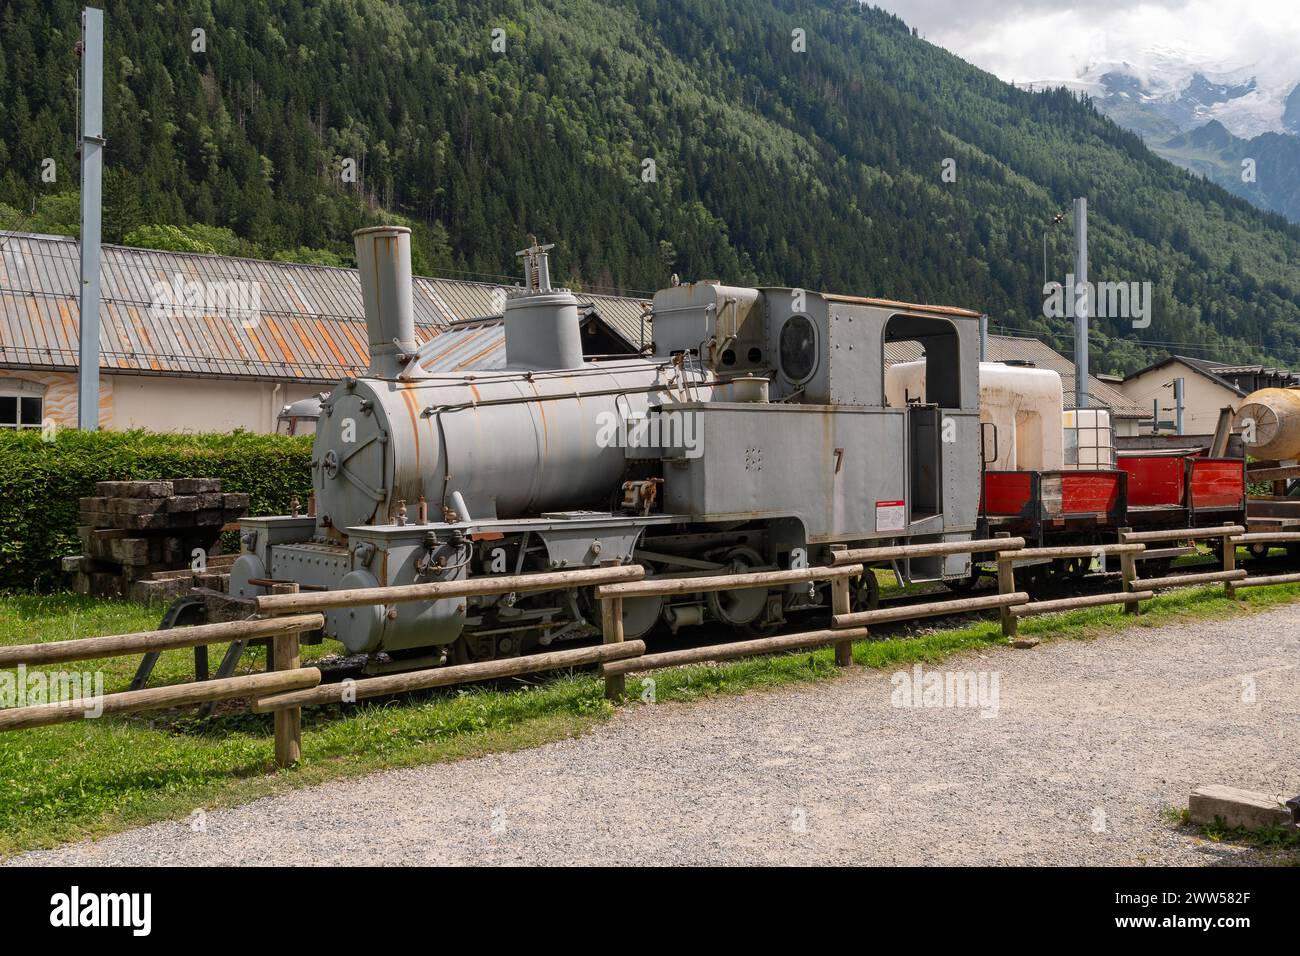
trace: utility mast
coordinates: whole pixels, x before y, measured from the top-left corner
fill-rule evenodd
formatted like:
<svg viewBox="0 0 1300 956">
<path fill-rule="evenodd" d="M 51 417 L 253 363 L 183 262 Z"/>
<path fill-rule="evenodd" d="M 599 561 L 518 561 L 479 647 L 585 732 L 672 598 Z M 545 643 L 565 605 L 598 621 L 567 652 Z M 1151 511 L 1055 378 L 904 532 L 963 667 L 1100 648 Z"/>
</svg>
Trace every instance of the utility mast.
<svg viewBox="0 0 1300 956">
<path fill-rule="evenodd" d="M 1087 235 L 1087 200 L 1083 196 L 1073 201 L 1075 252 L 1075 313 L 1075 408 L 1081 409 L 1089 406 L 1088 383 L 1089 373 L 1088 334 L 1089 302 Z"/>
<path fill-rule="evenodd" d="M 103 10 L 87 7 L 82 15 L 80 106 L 81 124 L 79 132 L 81 175 L 80 292 L 78 398 L 78 428 L 85 430 L 97 430 L 99 417 L 100 311 L 100 265 L 101 257 L 103 136 L 102 121 L 103 91 Z"/>
</svg>

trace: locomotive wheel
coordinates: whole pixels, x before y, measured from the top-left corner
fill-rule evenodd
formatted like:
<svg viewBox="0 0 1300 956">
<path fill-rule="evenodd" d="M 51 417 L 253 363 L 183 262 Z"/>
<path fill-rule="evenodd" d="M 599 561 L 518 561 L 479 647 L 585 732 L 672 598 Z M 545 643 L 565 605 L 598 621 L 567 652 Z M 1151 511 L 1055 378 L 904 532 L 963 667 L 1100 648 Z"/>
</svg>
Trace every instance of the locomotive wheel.
<svg viewBox="0 0 1300 956">
<path fill-rule="evenodd" d="M 651 595 L 640 597 L 623 599 L 623 631 L 625 640 L 639 639 L 650 633 L 660 622 L 665 603 L 663 595 Z M 577 595 L 576 615 L 599 628 L 602 622 L 600 602 L 594 598 L 595 587 L 583 588 Z M 651 580 L 658 571 L 650 562 L 640 561 L 645 570 L 645 580 Z"/>
<path fill-rule="evenodd" d="M 710 592 L 706 593 L 706 602 L 714 618 L 733 627 L 744 627 L 758 620 L 766 609 L 768 590 L 766 586 L 732 591 Z M 725 573 L 732 574 L 744 573 L 765 563 L 753 549 L 738 546 L 727 553 L 725 561 Z"/>
</svg>

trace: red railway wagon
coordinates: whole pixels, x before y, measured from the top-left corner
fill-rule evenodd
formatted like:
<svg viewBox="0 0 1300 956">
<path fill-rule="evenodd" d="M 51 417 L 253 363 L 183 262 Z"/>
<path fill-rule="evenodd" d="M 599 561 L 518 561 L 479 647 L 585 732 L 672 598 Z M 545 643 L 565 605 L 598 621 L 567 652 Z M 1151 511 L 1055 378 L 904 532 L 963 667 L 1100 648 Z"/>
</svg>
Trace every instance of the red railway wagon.
<svg viewBox="0 0 1300 956">
<path fill-rule="evenodd" d="M 1119 456 L 1116 469 L 1049 471 L 984 472 L 980 516 L 985 534 L 1004 532 L 1024 537 L 1035 545 L 1115 541 L 1120 528 L 1169 529 L 1214 525 L 1245 520 L 1246 495 L 1245 460 L 1234 458 L 1208 458 L 1192 453 L 1154 453 Z"/>
<path fill-rule="evenodd" d="M 988 534 L 1007 532 L 1014 536 L 1023 536 L 1036 546 L 1052 538 L 1071 541 L 1096 541 L 1102 533 L 1122 527 L 1127 505 L 1127 473 L 1117 470 L 984 471 L 980 521 Z"/>
<path fill-rule="evenodd" d="M 1247 491 L 1244 459 L 1235 458 L 1213 458 L 1179 452 L 1120 455 L 1117 464 L 1128 476 L 1128 526 L 1147 529 L 1162 528 L 1199 527 L 1244 520 Z"/>
</svg>

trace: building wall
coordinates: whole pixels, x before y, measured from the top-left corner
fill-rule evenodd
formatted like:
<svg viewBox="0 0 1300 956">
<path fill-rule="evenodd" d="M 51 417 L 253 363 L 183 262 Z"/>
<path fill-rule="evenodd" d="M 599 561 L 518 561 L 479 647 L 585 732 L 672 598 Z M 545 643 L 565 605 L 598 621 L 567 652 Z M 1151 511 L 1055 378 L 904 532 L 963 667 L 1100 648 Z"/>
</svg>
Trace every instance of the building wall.
<svg viewBox="0 0 1300 956">
<path fill-rule="evenodd" d="M 68 427 L 75 428 L 78 422 L 78 396 L 77 377 L 75 373 L 14 370 L 0 368 L 0 392 L 5 391 L 5 384 L 17 381 L 33 384 L 44 389 L 43 416 L 58 428 Z M 113 377 L 100 375 L 99 422 L 101 428 L 111 428 L 113 403 Z"/>
<path fill-rule="evenodd" d="M 1114 437 L 1130 437 L 1138 435 L 1140 431 L 1138 419 L 1113 417 L 1112 420 L 1112 426 Z"/>
<path fill-rule="evenodd" d="M 114 374 L 100 373 L 100 428 L 115 430 L 141 428 L 153 431 L 201 432 L 227 432 L 238 428 L 257 433 L 275 432 L 277 415 L 283 405 L 318 393 L 326 388 L 317 384 L 307 384 Z M 44 416 L 60 428 L 77 426 L 77 378 L 75 373 L 20 371 L 0 368 L 0 392 L 7 380 L 34 383 L 44 388 Z"/>
<path fill-rule="evenodd" d="M 1129 378 L 1119 388 L 1133 401 L 1145 409 L 1151 409 L 1153 399 L 1159 400 L 1162 420 L 1175 421 L 1173 387 L 1162 387 L 1180 375 L 1184 380 L 1184 434 L 1213 434 L 1217 425 L 1221 408 L 1227 405 L 1236 406 L 1242 400 L 1235 392 L 1210 380 L 1195 370 L 1179 362 Z M 1141 432 L 1149 434 L 1152 428 L 1144 425 Z"/>
<path fill-rule="evenodd" d="M 319 393 L 323 386 L 251 381 L 114 375 L 112 429 L 144 428 L 155 431 L 196 432 L 228 432 L 238 428 L 257 433 L 269 433 L 275 431 L 276 417 L 284 404 Z"/>
</svg>

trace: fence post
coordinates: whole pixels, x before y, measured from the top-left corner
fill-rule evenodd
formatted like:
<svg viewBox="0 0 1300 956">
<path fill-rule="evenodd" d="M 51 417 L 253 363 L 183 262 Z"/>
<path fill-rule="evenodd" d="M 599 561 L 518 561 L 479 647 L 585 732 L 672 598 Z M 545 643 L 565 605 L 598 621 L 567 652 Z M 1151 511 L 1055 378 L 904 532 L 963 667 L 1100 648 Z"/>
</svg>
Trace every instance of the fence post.
<svg viewBox="0 0 1300 956">
<path fill-rule="evenodd" d="M 1230 541 L 1231 535 L 1225 532 L 1221 538 L 1222 546 L 1222 570 L 1226 572 L 1234 571 L 1236 567 L 1236 546 Z M 1233 581 L 1227 579 L 1224 583 L 1225 596 L 1231 599 L 1236 599 L 1237 593 Z M 1229 522 L 1225 522 L 1225 527 L 1235 527 Z"/>
<path fill-rule="evenodd" d="M 1016 589 L 1014 574 L 1014 562 L 1010 556 L 1010 552 L 1001 551 L 997 553 L 997 577 L 999 594 L 1003 595 L 1015 593 Z M 1002 634 L 1009 638 L 1018 635 L 1018 618 L 1010 606 L 1002 606 L 999 611 Z M 995 538 L 1010 538 L 1009 532 L 999 532 L 994 535 Z"/>
<path fill-rule="evenodd" d="M 622 597 L 603 597 L 601 601 L 602 629 L 605 644 L 622 643 L 624 639 Z M 621 674 L 605 674 L 605 698 L 614 702 L 625 696 L 625 677 Z"/>
<path fill-rule="evenodd" d="M 277 711 L 274 716 L 275 763 L 278 768 L 289 768 L 301 760 L 301 706 Z M 272 654 L 275 670 L 294 670 L 301 667 L 300 644 L 300 632 L 289 632 L 272 638 L 268 651 Z M 299 592 L 298 583 L 272 584 L 271 594 L 294 594 Z"/>
<path fill-rule="evenodd" d="M 847 614 L 851 612 L 851 604 L 849 580 L 845 577 L 838 577 L 831 580 L 832 611 L 834 615 Z M 837 641 L 833 644 L 835 664 L 841 667 L 850 667 L 853 663 L 852 640 Z M 842 544 L 831 547 L 832 552 L 846 550 Z M 863 574 L 874 574 L 870 567 L 864 567 Z"/>
<path fill-rule="evenodd" d="M 1137 578 L 1136 559 L 1134 552 L 1125 552 L 1120 554 L 1120 560 L 1123 592 L 1130 593 L 1135 590 L 1134 582 Z M 1124 603 L 1124 614 L 1129 615 L 1140 613 L 1140 604 L 1136 600 Z M 1132 529 L 1128 527 L 1121 527 L 1118 538 L 1121 544 L 1127 543 L 1126 536 Z"/>
</svg>

